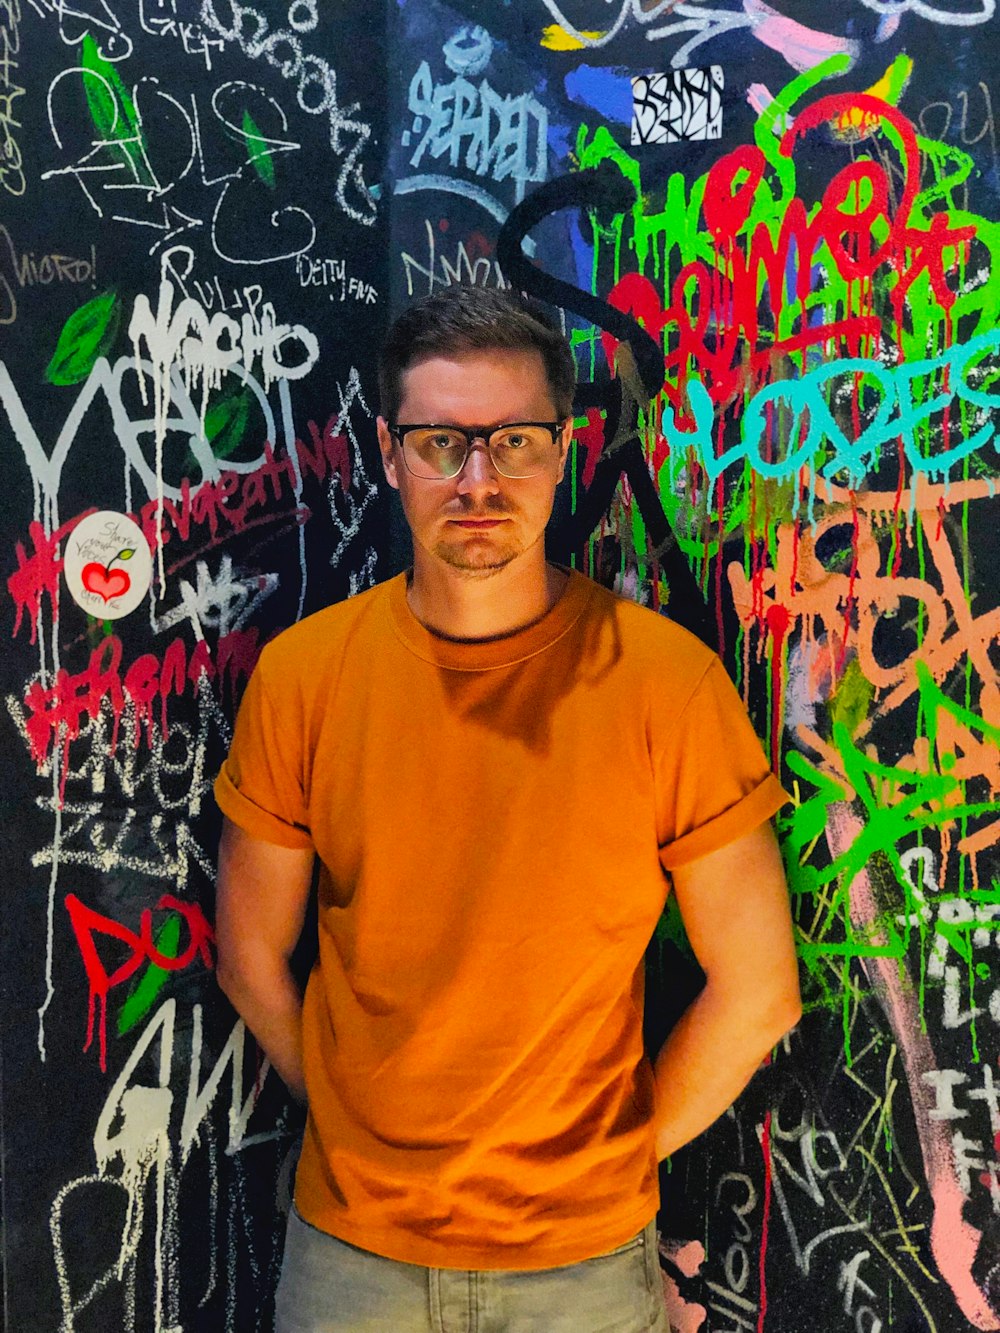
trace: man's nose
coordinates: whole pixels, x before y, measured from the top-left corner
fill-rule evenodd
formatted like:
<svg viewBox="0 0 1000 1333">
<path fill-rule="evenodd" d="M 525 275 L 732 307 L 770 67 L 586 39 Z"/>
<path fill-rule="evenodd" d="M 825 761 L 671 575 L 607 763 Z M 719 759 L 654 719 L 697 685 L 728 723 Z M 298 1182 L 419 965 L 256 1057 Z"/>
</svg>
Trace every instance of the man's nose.
<svg viewBox="0 0 1000 1333">
<path fill-rule="evenodd" d="M 460 493 L 495 492 L 499 491 L 499 477 L 484 440 L 477 438 L 471 447 L 458 478 L 458 488 Z"/>
</svg>

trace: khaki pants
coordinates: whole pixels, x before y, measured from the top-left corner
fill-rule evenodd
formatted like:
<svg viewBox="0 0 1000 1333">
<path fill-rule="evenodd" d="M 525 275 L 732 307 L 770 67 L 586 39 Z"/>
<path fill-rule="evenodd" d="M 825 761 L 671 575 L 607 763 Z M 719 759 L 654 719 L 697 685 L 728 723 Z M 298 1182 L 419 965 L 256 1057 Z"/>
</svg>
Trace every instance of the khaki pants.
<svg viewBox="0 0 1000 1333">
<path fill-rule="evenodd" d="M 471 1271 L 427 1268 L 395 1261 L 354 1247 L 310 1226 L 292 1209 L 276 1306 L 276 1333 L 670 1333 L 663 1300 L 654 1221 L 623 1247 L 580 1263 L 538 1271 L 506 1270 Z"/>
</svg>

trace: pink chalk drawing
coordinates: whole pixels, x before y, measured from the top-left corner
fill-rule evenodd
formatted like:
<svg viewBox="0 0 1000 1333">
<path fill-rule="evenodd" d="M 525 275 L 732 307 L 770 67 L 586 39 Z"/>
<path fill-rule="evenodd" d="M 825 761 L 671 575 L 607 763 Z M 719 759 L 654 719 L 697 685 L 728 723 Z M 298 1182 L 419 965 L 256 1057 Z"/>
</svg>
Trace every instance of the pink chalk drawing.
<svg viewBox="0 0 1000 1333">
<path fill-rule="evenodd" d="M 930 1237 L 931 1252 L 942 1277 L 948 1284 L 962 1313 L 973 1328 L 989 1333 L 1000 1329 L 1000 1320 L 971 1272 L 983 1234 L 963 1218 L 965 1198 L 957 1173 L 947 1123 L 932 1117 L 927 1083 L 922 1076 L 936 1069 L 936 1058 L 927 1033 L 922 1030 L 916 989 L 904 964 L 897 958 L 878 956 L 860 959 L 869 981 L 886 1015 L 899 1046 L 913 1104 L 923 1164 L 934 1211 Z M 874 944 L 879 944 L 879 907 L 867 870 L 861 870 L 849 885 L 851 921 L 857 930 L 865 930 Z M 849 848 L 863 831 L 863 823 L 845 802 L 830 805 L 826 836 L 834 859 Z"/>
<path fill-rule="evenodd" d="M 686 1300 L 681 1294 L 676 1282 L 669 1272 L 661 1268 L 665 1304 L 670 1325 L 671 1333 L 698 1333 L 702 1329 L 707 1316 L 706 1308 L 700 1304 Z M 698 1241 L 683 1241 L 661 1238 L 660 1251 L 685 1277 L 692 1278 L 698 1274 L 706 1256 L 705 1247 Z"/>
</svg>

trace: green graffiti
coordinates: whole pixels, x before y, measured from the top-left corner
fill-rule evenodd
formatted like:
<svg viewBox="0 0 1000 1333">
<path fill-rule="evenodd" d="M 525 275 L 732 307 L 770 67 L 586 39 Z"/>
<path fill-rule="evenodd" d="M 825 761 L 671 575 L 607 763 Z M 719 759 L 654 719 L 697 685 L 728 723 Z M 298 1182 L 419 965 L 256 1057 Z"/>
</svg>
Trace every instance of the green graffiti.
<svg viewBox="0 0 1000 1333">
<path fill-rule="evenodd" d="M 829 701 L 828 706 L 832 722 L 843 724 L 849 735 L 853 736 L 860 724 L 868 715 L 874 694 L 874 688 L 865 677 L 855 657 L 851 659 Z"/>
<path fill-rule="evenodd" d="M 55 351 L 45 371 L 45 378 L 54 385 L 72 385 L 85 380 L 100 357 L 108 355 L 113 347 L 119 330 L 122 313 L 121 302 L 116 292 L 112 290 L 96 297 L 75 311 L 66 322 L 60 334 Z"/>
<path fill-rule="evenodd" d="M 237 389 L 227 390 L 215 397 L 205 414 L 205 434 L 212 446 L 213 452 L 218 459 L 226 459 L 236 452 L 244 438 L 252 406 L 255 400 L 251 391 L 242 386 Z"/>
<path fill-rule="evenodd" d="M 271 189 L 275 189 L 275 172 L 273 158 L 267 143 L 248 110 L 244 110 L 242 124 L 243 131 L 250 151 L 250 160 L 261 180 Z"/>
<path fill-rule="evenodd" d="M 945 694 L 924 663 L 917 661 L 918 729 L 938 763 L 922 770 L 905 762 L 886 765 L 861 748 L 853 736 L 869 688 L 861 675 L 847 670 L 830 704 L 833 742 L 842 764 L 843 780 L 835 779 L 794 750 L 786 756 L 787 767 L 797 780 L 798 802 L 778 820 L 790 884 L 797 901 L 798 948 L 811 986 L 806 1007 L 842 1008 L 846 1049 L 850 1055 L 849 1014 L 860 988 L 849 972 L 851 960 L 883 956 L 904 960 L 915 941 L 919 947 L 919 997 L 922 1014 L 928 985 L 927 966 L 931 950 L 944 942 L 967 967 L 971 1008 L 977 974 L 972 951 L 972 933 L 983 927 L 1000 932 L 1000 922 L 936 917 L 922 889 L 916 888 L 900 859 L 905 849 L 922 846 L 930 832 L 995 818 L 995 804 L 988 794 L 974 800 L 967 779 L 956 775 L 956 754 L 941 747 L 946 718 L 969 735 L 968 742 L 1000 747 L 1000 730 Z M 849 846 L 823 865 L 814 860 L 830 821 L 831 807 L 848 801 L 851 795 L 860 830 Z M 859 874 L 868 873 L 880 905 L 876 920 L 857 925 L 851 915 L 851 888 Z M 1000 902 L 999 887 L 969 894 L 960 881 L 958 892 L 936 894 L 934 907 L 968 897 L 979 905 Z M 972 1060 L 980 1058 L 974 1017 L 969 1023 Z M 803 796 L 800 783 L 813 790 Z"/>
<path fill-rule="evenodd" d="M 148 1013 L 169 977 L 169 971 L 151 962 L 128 996 L 118 1016 L 117 1027 L 119 1035 L 125 1035 L 137 1025 Z M 172 958 L 177 956 L 181 930 L 181 916 L 175 913 L 165 921 L 156 934 L 155 947 L 160 956 Z"/>
<path fill-rule="evenodd" d="M 147 160 L 145 140 L 141 126 L 141 120 L 133 98 L 120 76 L 116 66 L 102 58 L 92 34 L 86 33 L 81 44 L 81 68 L 85 72 L 84 89 L 88 108 L 98 140 L 108 145 L 113 145 L 122 152 L 136 182 L 153 188 L 157 183 Z"/>
<path fill-rule="evenodd" d="M 966 707 L 949 698 L 938 685 L 926 664 L 918 659 L 915 664 L 919 695 L 920 719 L 917 733 L 926 735 L 933 745 L 937 746 L 941 723 L 941 712 L 951 716 L 954 720 L 974 734 L 978 733 L 984 740 L 1000 746 L 1000 728 L 987 723 L 983 718 Z"/>
<path fill-rule="evenodd" d="M 727 539 L 740 533 L 771 546 L 780 523 L 814 517 L 816 478 L 823 467 L 839 460 L 857 485 L 864 473 L 878 473 L 907 442 L 912 466 L 943 475 L 996 475 L 997 461 L 983 428 L 994 414 L 993 387 L 1000 378 L 1000 356 L 984 338 L 1000 323 L 1000 283 L 991 276 L 1000 261 L 1000 223 L 968 209 L 968 183 L 975 166 L 969 152 L 913 132 L 911 141 L 889 113 L 903 98 L 912 62 L 900 55 L 879 83 L 885 116 L 858 110 L 845 96 L 846 115 L 864 119 L 849 157 L 855 173 L 839 198 L 819 199 L 802 160 L 805 136 L 782 152 L 782 136 L 822 93 L 822 82 L 846 73 L 850 62 L 840 55 L 792 79 L 759 114 L 751 144 L 718 160 L 754 153 L 731 176 L 730 191 L 750 193 L 731 214 L 732 228 L 709 224 L 722 205 L 711 169 L 689 183 L 680 171 L 656 176 L 602 127 L 578 126 L 573 160 L 580 171 L 611 163 L 635 189 L 635 204 L 613 215 L 595 205 L 590 214 L 593 290 L 618 301 L 664 345 L 665 384 L 644 436 L 663 504 L 681 548 L 703 587 Z M 743 457 L 739 437 L 761 391 L 786 379 L 793 382 L 788 392 L 770 395 L 762 459 Z M 825 363 L 850 355 L 858 365 L 852 386 L 831 375 L 812 396 L 808 410 L 792 410 L 796 383 Z M 899 429 L 879 439 L 872 420 L 888 423 L 884 362 L 900 368 Z M 960 340 L 980 349 L 961 369 L 970 399 L 956 392 L 957 374 L 946 353 Z M 783 459 L 796 460 L 783 484 L 760 496 L 761 467 L 780 473 Z M 851 263 L 893 245 L 866 279 L 851 277 Z M 707 421 L 695 411 L 691 393 L 700 384 L 712 395 Z M 903 228 L 892 222 L 904 190 L 912 191 Z M 725 485 L 714 485 L 710 474 L 715 459 L 725 460 Z M 873 206 L 876 180 L 888 193 L 891 204 Z M 834 208 L 845 229 L 838 237 L 828 224 Z M 637 549 L 638 576 L 648 578 L 644 551 Z M 594 360 L 600 340 L 580 335 Z M 855 444 L 867 431 L 869 454 Z M 667 452 L 657 442 L 659 430 L 669 439 Z M 830 332 L 814 339 L 810 327 Z"/>
<path fill-rule="evenodd" d="M 877 576 L 936 580 L 929 555 L 946 521 L 967 601 L 974 597 L 968 498 L 949 506 L 947 484 L 998 477 L 1000 384 L 1000 222 L 973 211 L 974 145 L 941 143 L 915 128 L 905 92 L 913 63 L 901 55 L 869 94 L 842 93 L 849 62 L 840 56 L 794 78 L 760 112 L 750 141 L 720 154 L 696 180 L 629 152 L 605 127 L 578 126 L 573 161 L 579 171 L 610 165 L 633 187 L 635 203 L 617 213 L 596 198 L 584 221 L 592 290 L 642 325 L 663 349 L 664 387 L 639 420 L 640 438 L 673 534 L 703 592 L 725 597 L 726 557 L 753 603 L 741 606 L 736 664 L 762 673 L 776 734 L 781 734 L 788 668 L 811 670 L 800 639 L 776 639 L 767 612 L 773 604 L 788 612 L 795 633 L 819 638 L 816 618 L 797 597 L 805 582 L 798 541 L 830 504 L 843 504 L 843 531 L 852 532 L 850 491 L 882 490 L 887 500 L 864 512 L 881 557 Z M 856 510 L 852 536 L 826 539 L 821 564 L 844 587 L 841 622 L 824 626 L 834 682 L 820 710 L 823 760 L 795 750 L 785 757 L 797 802 L 778 822 L 794 900 L 807 1007 L 841 1010 L 849 1060 L 853 1025 L 879 970 L 897 966 L 911 977 L 922 1015 L 927 997 L 955 1004 L 955 969 L 942 981 L 944 950 L 959 964 L 962 1013 L 976 1060 L 975 994 L 989 974 L 964 911 L 989 898 L 978 886 L 976 853 L 996 816 L 1000 730 L 979 718 L 971 649 L 942 682 L 917 660 L 915 695 L 897 721 L 919 731 L 911 754 L 880 752 L 881 702 L 852 649 L 868 612 L 872 556 L 860 558 Z M 590 541 L 588 568 L 599 568 L 604 539 L 613 535 L 622 576 L 650 589 L 657 577 L 644 525 L 625 483 Z M 599 379 L 608 336 L 595 329 L 573 333 L 581 367 Z M 931 618 L 918 597 L 915 618 L 898 626 L 924 654 Z M 573 464 L 574 494 L 593 465 L 592 435 Z M 917 493 L 945 482 L 944 497 L 929 529 L 926 493 L 917 511 Z M 835 77 L 840 87 L 828 100 L 824 84 Z"/>
</svg>

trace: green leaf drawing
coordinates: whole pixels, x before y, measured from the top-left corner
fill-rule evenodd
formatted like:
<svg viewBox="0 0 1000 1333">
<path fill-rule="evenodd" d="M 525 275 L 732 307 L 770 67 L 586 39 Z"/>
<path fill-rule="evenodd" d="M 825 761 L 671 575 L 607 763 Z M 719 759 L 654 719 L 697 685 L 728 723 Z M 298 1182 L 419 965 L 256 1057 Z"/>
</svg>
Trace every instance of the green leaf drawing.
<svg viewBox="0 0 1000 1333">
<path fill-rule="evenodd" d="M 152 186 L 156 184 L 145 157 L 145 143 L 136 106 L 116 67 L 102 58 L 93 37 L 88 33 L 81 43 L 81 68 L 93 76 L 84 79 L 84 89 L 88 106 L 98 139 L 118 145 L 128 160 L 138 183 Z"/>
<path fill-rule="evenodd" d="M 134 985 L 119 1014 L 117 1025 L 119 1035 L 125 1035 L 148 1013 L 169 976 L 168 971 L 151 962 Z M 181 919 L 179 915 L 172 915 L 161 926 L 155 938 L 155 948 L 162 957 L 172 958 L 177 956 L 181 930 Z"/>
<path fill-rule="evenodd" d="M 273 159 L 267 143 L 248 110 L 244 110 L 242 126 L 250 153 L 250 160 L 260 178 L 271 189 L 275 189 L 275 173 Z"/>
<path fill-rule="evenodd" d="M 222 394 L 207 411 L 204 424 L 206 437 L 211 444 L 214 455 L 219 459 L 226 459 L 237 450 L 244 437 L 253 398 L 251 391 L 241 386 L 240 389 Z"/>
<path fill-rule="evenodd" d="M 134 549 L 129 548 L 125 548 L 116 555 L 115 560 L 124 560 L 122 561 L 130 560 L 134 554 Z"/>
<path fill-rule="evenodd" d="M 121 302 L 116 292 L 111 290 L 92 299 L 73 313 L 63 327 L 54 353 L 45 372 L 45 378 L 54 385 L 70 385 L 86 380 L 97 360 L 111 350 L 116 340 L 121 320 Z"/>
</svg>

